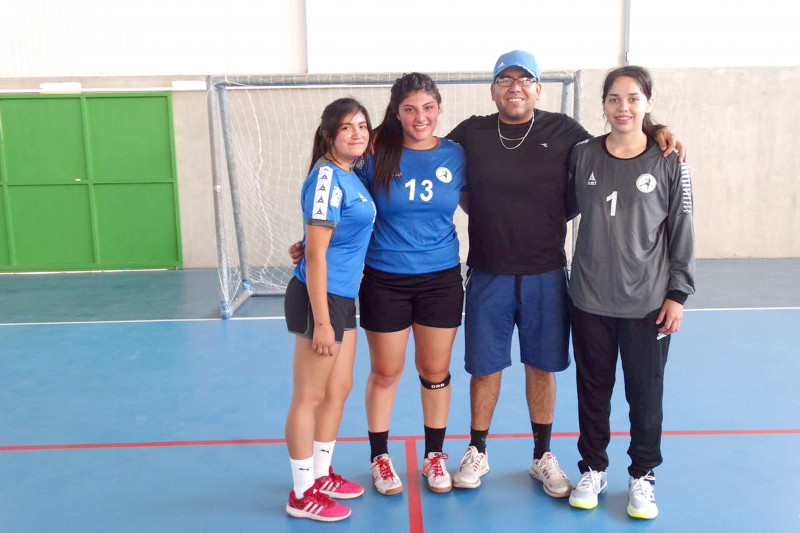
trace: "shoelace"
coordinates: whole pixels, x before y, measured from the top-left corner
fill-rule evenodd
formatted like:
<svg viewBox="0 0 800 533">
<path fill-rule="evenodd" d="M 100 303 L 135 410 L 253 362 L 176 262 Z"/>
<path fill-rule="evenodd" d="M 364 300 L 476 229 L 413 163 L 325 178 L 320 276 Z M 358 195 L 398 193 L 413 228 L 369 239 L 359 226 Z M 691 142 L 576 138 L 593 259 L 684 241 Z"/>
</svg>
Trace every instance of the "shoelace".
<svg viewBox="0 0 800 533">
<path fill-rule="evenodd" d="M 315 503 L 320 505 L 324 508 L 328 508 L 335 504 L 330 497 L 323 493 L 318 491 L 319 490 L 314 490 L 311 494 L 306 497 L 310 499 Z"/>
<path fill-rule="evenodd" d="M 385 459 L 376 459 L 379 470 L 380 475 L 383 480 L 390 479 L 394 477 L 392 470 L 391 465 L 389 461 Z"/>
<path fill-rule="evenodd" d="M 337 474 L 336 474 L 331 470 L 328 477 L 329 477 L 334 484 L 335 488 L 339 488 L 344 482 L 344 481 L 343 477 Z"/>
<path fill-rule="evenodd" d="M 471 448 L 463 460 L 463 467 L 470 468 L 475 471 L 480 470 L 480 452 L 474 451 Z"/>
<path fill-rule="evenodd" d="M 634 496 L 643 498 L 648 501 L 654 501 L 654 492 L 651 484 L 655 482 L 655 477 L 651 474 L 645 475 L 645 476 L 635 479 L 631 487 L 631 491 Z"/>
<path fill-rule="evenodd" d="M 576 487 L 581 490 L 593 490 L 595 485 L 599 480 L 599 473 L 589 469 L 589 471 L 585 472 L 580 479 Z"/>
<path fill-rule="evenodd" d="M 428 475 L 432 470 L 435 477 L 444 475 L 442 463 L 444 460 L 448 459 L 448 454 L 442 453 L 429 459 L 427 464 L 423 467 L 423 475 Z"/>
<path fill-rule="evenodd" d="M 556 474 L 562 477 L 566 477 L 561 469 L 557 460 L 552 454 L 548 453 L 541 458 L 539 462 L 541 466 L 543 473 L 549 478 L 551 475 Z"/>
</svg>

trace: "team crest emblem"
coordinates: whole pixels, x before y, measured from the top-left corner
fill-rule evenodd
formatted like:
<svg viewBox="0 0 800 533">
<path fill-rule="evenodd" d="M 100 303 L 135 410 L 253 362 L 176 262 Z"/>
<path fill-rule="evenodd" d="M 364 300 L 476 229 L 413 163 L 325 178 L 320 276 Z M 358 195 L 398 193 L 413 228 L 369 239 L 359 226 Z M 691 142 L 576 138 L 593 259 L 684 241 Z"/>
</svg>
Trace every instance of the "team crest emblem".
<svg viewBox="0 0 800 533">
<path fill-rule="evenodd" d="M 641 174 L 636 180 L 636 185 L 637 189 L 644 193 L 650 193 L 655 189 L 656 185 L 656 181 L 655 177 L 650 174 Z"/>
<path fill-rule="evenodd" d="M 596 186 L 597 182 L 597 181 L 593 173 L 594 172 L 592 172 L 587 182 L 587 185 L 590 186 Z"/>
<path fill-rule="evenodd" d="M 436 169 L 435 174 L 438 180 L 443 183 L 450 183 L 452 180 L 452 173 L 448 168 L 444 167 L 440 167 Z"/>
</svg>

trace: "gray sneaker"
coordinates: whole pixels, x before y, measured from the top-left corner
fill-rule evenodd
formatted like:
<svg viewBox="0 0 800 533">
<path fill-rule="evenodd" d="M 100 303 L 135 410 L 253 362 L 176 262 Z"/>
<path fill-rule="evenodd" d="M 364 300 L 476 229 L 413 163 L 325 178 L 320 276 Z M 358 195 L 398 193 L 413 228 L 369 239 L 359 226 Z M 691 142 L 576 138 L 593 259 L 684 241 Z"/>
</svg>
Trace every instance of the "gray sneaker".
<svg viewBox="0 0 800 533">
<path fill-rule="evenodd" d="M 629 477 L 629 500 L 627 508 L 628 515 L 635 518 L 648 519 L 652 519 L 658 516 L 658 509 L 655 500 L 653 484 L 656 482 L 653 473 L 649 473 L 639 478 Z"/>
<path fill-rule="evenodd" d="M 586 472 L 584 472 L 569 497 L 569 502 L 571 506 L 584 509 L 594 509 L 598 504 L 598 496 L 607 490 L 607 476 L 605 471 L 595 471 L 590 469 Z"/>
</svg>

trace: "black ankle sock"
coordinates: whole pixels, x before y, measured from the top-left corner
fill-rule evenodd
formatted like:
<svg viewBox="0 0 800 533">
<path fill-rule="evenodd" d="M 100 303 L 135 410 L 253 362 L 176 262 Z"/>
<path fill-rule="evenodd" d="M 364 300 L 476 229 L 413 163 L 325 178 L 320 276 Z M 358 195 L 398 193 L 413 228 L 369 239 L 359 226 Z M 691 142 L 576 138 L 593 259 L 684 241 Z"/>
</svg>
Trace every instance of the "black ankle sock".
<svg viewBox="0 0 800 533">
<path fill-rule="evenodd" d="M 534 443 L 534 459 L 539 459 L 546 453 L 550 451 L 550 443 L 552 424 L 537 424 L 531 421 Z"/>
<path fill-rule="evenodd" d="M 469 445 L 476 447 L 479 453 L 486 453 L 486 441 L 489 431 L 490 430 L 476 430 L 472 427 L 470 431 L 471 439 Z"/>
<path fill-rule="evenodd" d="M 427 458 L 429 453 L 434 452 L 442 452 L 443 448 L 443 443 L 445 436 L 446 428 L 431 428 L 427 426 L 424 426 L 425 442 L 425 448 L 424 457 Z"/>
<path fill-rule="evenodd" d="M 372 462 L 376 456 L 383 454 L 388 453 L 388 438 L 389 430 L 382 432 L 368 432 L 371 451 L 370 462 Z"/>
</svg>

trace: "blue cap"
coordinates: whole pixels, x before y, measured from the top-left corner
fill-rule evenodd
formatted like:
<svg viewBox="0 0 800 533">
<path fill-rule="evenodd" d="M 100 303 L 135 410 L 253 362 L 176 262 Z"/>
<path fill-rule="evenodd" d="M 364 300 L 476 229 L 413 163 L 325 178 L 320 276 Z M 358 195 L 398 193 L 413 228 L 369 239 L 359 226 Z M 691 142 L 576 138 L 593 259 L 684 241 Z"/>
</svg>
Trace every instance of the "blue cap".
<svg viewBox="0 0 800 533">
<path fill-rule="evenodd" d="M 515 50 L 504 54 L 499 57 L 495 65 L 493 79 L 496 79 L 502 71 L 510 67 L 516 67 L 524 70 L 538 81 L 540 80 L 540 72 L 538 64 L 533 55 L 527 52 L 519 50 Z"/>
</svg>

